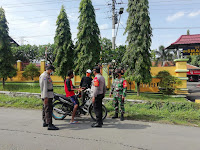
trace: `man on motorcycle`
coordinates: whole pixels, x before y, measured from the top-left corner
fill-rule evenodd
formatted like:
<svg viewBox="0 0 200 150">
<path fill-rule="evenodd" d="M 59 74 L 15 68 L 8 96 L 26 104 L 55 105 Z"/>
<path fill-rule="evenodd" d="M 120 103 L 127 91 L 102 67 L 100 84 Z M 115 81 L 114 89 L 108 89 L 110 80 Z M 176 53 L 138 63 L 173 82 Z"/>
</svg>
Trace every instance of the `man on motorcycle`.
<svg viewBox="0 0 200 150">
<path fill-rule="evenodd" d="M 92 78 L 90 77 L 91 73 L 91 71 L 89 68 L 86 72 L 86 77 L 83 77 L 80 84 L 80 88 L 84 89 L 88 88 L 92 88 L 91 87 Z M 82 102 L 84 105 L 86 93 L 83 91 L 82 90 L 81 95 Z"/>
<path fill-rule="evenodd" d="M 65 86 L 66 97 L 70 97 L 74 105 L 73 113 L 72 114 L 72 118 L 70 122 L 72 124 L 78 123 L 78 122 L 74 120 L 75 115 L 77 110 L 79 106 L 79 103 L 77 98 L 74 92 L 75 90 L 82 91 L 82 89 L 80 88 L 78 89 L 74 88 L 74 87 L 71 80 L 74 76 L 73 71 L 68 71 L 68 77 L 65 81 L 65 85 L 64 88 Z"/>
</svg>

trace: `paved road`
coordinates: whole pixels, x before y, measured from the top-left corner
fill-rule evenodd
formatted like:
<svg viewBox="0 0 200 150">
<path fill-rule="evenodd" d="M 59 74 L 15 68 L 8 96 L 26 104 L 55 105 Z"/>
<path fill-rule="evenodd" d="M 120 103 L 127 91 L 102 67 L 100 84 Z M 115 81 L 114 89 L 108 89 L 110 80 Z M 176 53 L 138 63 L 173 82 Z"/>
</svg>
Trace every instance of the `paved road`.
<svg viewBox="0 0 200 150">
<path fill-rule="evenodd" d="M 190 94 L 187 96 L 188 99 L 192 101 L 195 101 L 195 99 L 200 99 L 200 88 L 195 87 L 200 84 L 200 82 L 187 82 L 187 87 L 189 91 Z"/>
<path fill-rule="evenodd" d="M 166 125 L 153 123 L 133 121 L 127 121 L 121 122 L 118 120 L 107 119 L 103 128 L 94 129 L 90 127 L 91 121 L 88 117 L 79 118 L 81 124 L 71 125 L 68 123 L 70 118 L 60 121 L 53 121 L 61 129 L 58 131 L 49 131 L 45 128 L 41 127 L 41 111 L 35 110 L 26 110 L 14 109 L 0 108 L 0 150 L 73 150 L 142 150 L 199 150 L 200 148 L 199 139 L 200 141 L 200 128 L 190 127 L 171 125 Z"/>
</svg>

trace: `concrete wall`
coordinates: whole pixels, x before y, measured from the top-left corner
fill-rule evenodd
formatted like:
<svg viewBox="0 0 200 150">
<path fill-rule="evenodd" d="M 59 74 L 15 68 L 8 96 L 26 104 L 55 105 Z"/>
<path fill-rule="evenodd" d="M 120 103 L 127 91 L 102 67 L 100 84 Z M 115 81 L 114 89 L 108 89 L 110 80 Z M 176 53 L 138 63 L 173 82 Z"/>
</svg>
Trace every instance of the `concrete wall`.
<svg viewBox="0 0 200 150">
<path fill-rule="evenodd" d="M 140 87 L 140 91 L 143 92 L 157 92 L 159 91 L 158 87 L 159 79 L 158 80 L 155 76 L 159 73 L 158 72 L 165 70 L 169 71 L 171 75 L 175 76 L 181 79 L 182 81 L 182 85 L 177 88 L 179 89 L 175 92 L 178 94 L 186 94 L 188 93 L 187 84 L 187 71 L 188 73 L 187 66 L 187 59 L 177 59 L 176 61 L 175 59 L 176 65 L 177 66 L 167 67 L 151 67 L 152 81 L 150 84 L 141 84 Z M 34 82 L 30 80 L 26 80 L 25 78 L 22 77 L 23 70 L 22 72 L 22 63 L 21 61 L 17 61 L 17 70 L 18 68 L 17 76 L 11 79 L 6 80 L 12 82 Z M 101 72 L 105 78 L 107 87 L 110 88 L 111 86 L 112 80 L 108 74 L 109 74 L 109 66 L 107 65 L 103 65 Z M 62 77 L 56 76 L 55 75 L 50 77 L 52 78 L 54 84 L 60 85 L 64 85 Z M 73 80 L 73 84 L 77 86 L 79 85 L 81 80 L 80 76 L 76 76 L 76 74 Z M 45 70 L 45 62 L 46 61 L 42 60 L 41 63 L 40 73 L 43 73 Z M 128 89 L 135 90 L 135 82 L 130 83 L 132 84 L 128 84 Z M 38 81 L 39 79 L 40 78 L 35 78 L 34 81 Z"/>
</svg>

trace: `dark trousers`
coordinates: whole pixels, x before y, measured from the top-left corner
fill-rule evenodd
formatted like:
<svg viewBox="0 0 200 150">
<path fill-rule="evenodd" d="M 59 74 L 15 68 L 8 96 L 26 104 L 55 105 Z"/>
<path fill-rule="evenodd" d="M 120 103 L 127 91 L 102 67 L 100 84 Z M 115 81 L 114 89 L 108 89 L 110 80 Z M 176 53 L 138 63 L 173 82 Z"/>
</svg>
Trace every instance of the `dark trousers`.
<svg viewBox="0 0 200 150">
<path fill-rule="evenodd" d="M 83 91 L 81 91 L 81 96 L 82 104 L 86 103 L 85 102 L 86 93 Z"/>
<path fill-rule="evenodd" d="M 42 116 L 42 120 L 43 118 L 44 123 L 48 124 L 52 124 L 52 115 L 53 109 L 52 102 L 53 98 L 49 98 L 47 102 L 44 101 L 44 99 L 42 99 L 43 103 Z"/>
<path fill-rule="evenodd" d="M 102 94 L 99 95 L 98 94 L 96 98 L 95 96 L 94 109 L 94 110 L 96 117 L 97 120 L 96 120 L 98 124 L 101 124 L 103 122 L 102 119 L 102 100 L 104 97 L 104 95 Z"/>
</svg>

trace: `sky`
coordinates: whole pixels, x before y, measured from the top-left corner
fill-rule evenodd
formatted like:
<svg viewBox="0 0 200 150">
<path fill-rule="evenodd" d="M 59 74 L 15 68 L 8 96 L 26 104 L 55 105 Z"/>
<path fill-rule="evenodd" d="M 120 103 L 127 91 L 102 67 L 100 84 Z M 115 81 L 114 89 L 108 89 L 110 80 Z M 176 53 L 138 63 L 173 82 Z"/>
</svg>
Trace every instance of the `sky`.
<svg viewBox="0 0 200 150">
<path fill-rule="evenodd" d="M 20 44 L 42 45 L 54 42 L 54 38 L 56 27 L 56 21 L 62 5 L 64 5 L 69 19 L 72 35 L 72 39 L 76 40 L 79 12 L 79 5 L 81 0 L 0 0 L 0 7 L 4 8 L 9 27 L 9 34 L 14 40 Z M 200 34 L 200 0 L 149 0 L 149 9 L 151 22 L 151 26 L 153 30 L 152 42 L 151 49 L 158 49 L 159 45 L 164 45 L 166 47 L 177 40 L 181 35 L 185 35 L 188 29 L 190 30 L 190 34 Z M 95 9 L 96 15 L 96 20 L 99 26 L 101 34 L 101 37 L 105 37 L 112 40 L 112 21 L 111 17 L 112 15 L 111 6 L 112 0 L 92 0 L 93 5 Z M 121 17 L 119 28 L 116 39 L 116 46 L 127 44 L 126 39 L 127 35 L 124 33 L 128 16 L 127 7 L 128 0 L 116 0 L 116 11 L 118 11 L 120 7 L 123 7 L 125 10 Z"/>
</svg>

